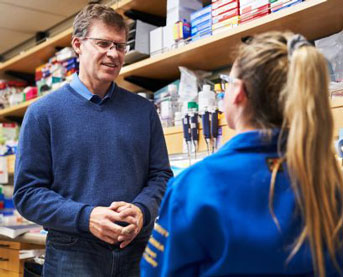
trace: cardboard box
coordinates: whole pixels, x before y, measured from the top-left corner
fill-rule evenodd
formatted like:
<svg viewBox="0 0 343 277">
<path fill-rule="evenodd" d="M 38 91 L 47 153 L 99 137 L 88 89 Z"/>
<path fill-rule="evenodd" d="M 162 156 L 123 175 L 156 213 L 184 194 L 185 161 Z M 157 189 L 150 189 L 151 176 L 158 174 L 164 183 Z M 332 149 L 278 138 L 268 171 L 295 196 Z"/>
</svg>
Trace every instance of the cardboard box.
<svg viewBox="0 0 343 277">
<path fill-rule="evenodd" d="M 236 0 L 220 0 L 216 1 L 216 2 L 212 4 L 212 10 L 218 9 L 218 8 L 228 4 L 235 1 Z"/>
<path fill-rule="evenodd" d="M 191 25 L 194 26 L 195 26 L 203 22 L 210 20 L 212 20 L 212 17 L 211 12 L 206 14 L 205 14 L 192 20 L 191 21 Z"/>
<path fill-rule="evenodd" d="M 150 54 L 151 56 L 157 54 L 162 53 L 163 45 L 163 27 L 160 27 L 150 31 Z"/>
<path fill-rule="evenodd" d="M 201 9 L 197 10 L 192 13 L 190 18 L 191 20 L 192 21 L 197 18 L 209 13 L 211 13 L 212 9 L 212 5 L 209 5 Z"/>
<path fill-rule="evenodd" d="M 171 25 L 176 23 L 176 22 L 185 20 L 188 22 L 190 22 L 190 16 L 194 11 L 193 9 L 183 8 L 174 8 L 167 11 L 167 24 L 165 25 Z"/>
<path fill-rule="evenodd" d="M 167 0 L 167 10 L 169 10 L 177 8 L 177 9 L 182 8 L 190 9 L 194 10 L 198 10 L 202 8 L 202 2 L 199 0 Z"/>
<path fill-rule="evenodd" d="M 231 2 L 230 3 L 223 6 L 217 9 L 213 10 L 212 11 L 212 16 L 214 17 L 224 13 L 233 9 L 239 8 L 239 1 L 237 0 L 235 0 Z"/>
<path fill-rule="evenodd" d="M 164 27 L 163 28 L 163 52 L 167 51 L 173 48 L 173 46 L 175 43 L 173 36 L 173 25 L 168 25 Z"/>
<path fill-rule="evenodd" d="M 192 41 L 196 41 L 200 39 L 207 38 L 205 37 L 210 37 L 212 35 L 212 31 L 210 28 L 209 30 L 202 32 L 192 37 Z"/>
<path fill-rule="evenodd" d="M 193 26 L 192 25 L 191 32 L 192 36 L 198 32 L 208 28 L 211 28 L 212 26 L 212 21 L 210 18 L 210 20 L 203 22 L 200 24 Z"/>
<path fill-rule="evenodd" d="M 300 3 L 304 1 L 302 0 L 293 0 L 289 1 L 280 0 L 282 1 L 273 2 L 275 3 L 271 4 L 271 12 L 275 12 L 283 9 L 294 5 Z"/>
<path fill-rule="evenodd" d="M 254 2 L 258 1 L 260 0 L 240 0 L 240 7 L 242 7 L 250 4 Z"/>
<path fill-rule="evenodd" d="M 213 31 L 218 29 L 225 28 L 232 28 L 238 26 L 238 25 L 240 21 L 240 16 L 236 16 L 234 17 L 233 17 L 218 23 L 212 25 L 212 29 Z"/>
<path fill-rule="evenodd" d="M 244 13 L 248 13 L 258 9 L 267 5 L 268 5 L 269 8 L 269 0 L 258 0 L 253 2 L 248 5 L 242 6 L 240 8 L 240 14 L 243 15 Z"/>
<path fill-rule="evenodd" d="M 223 21 L 233 17 L 239 15 L 239 9 L 237 8 L 235 9 L 231 9 L 233 10 L 227 11 L 227 12 L 220 15 L 216 16 L 212 18 L 212 24 L 215 24 Z"/>
<path fill-rule="evenodd" d="M 241 19 L 240 24 L 243 24 L 251 21 L 265 16 L 269 14 L 269 10 L 268 12 L 261 13 L 247 17 L 243 19 Z"/>
<path fill-rule="evenodd" d="M 270 10 L 269 5 L 269 4 L 263 6 L 245 13 L 241 14 L 241 21 L 245 21 L 246 19 L 251 17 L 256 16 L 263 14 L 270 13 L 269 10 Z"/>
</svg>

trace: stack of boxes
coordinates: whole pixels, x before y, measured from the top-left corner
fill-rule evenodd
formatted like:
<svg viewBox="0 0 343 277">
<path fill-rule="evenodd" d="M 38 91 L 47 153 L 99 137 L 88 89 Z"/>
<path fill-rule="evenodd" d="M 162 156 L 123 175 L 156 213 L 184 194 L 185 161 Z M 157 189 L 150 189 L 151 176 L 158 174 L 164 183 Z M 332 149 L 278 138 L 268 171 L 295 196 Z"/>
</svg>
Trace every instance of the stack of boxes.
<svg viewBox="0 0 343 277">
<path fill-rule="evenodd" d="M 190 17 L 193 12 L 198 10 L 202 8 L 202 2 L 199 0 L 167 0 L 167 15 L 166 26 L 157 28 L 150 32 L 150 55 L 153 55 L 168 51 L 174 47 L 175 41 L 181 40 L 187 38 L 189 32 L 190 36 Z"/>
<path fill-rule="evenodd" d="M 56 55 L 49 59 L 49 62 L 40 66 L 36 69 L 35 76 L 36 84 L 38 88 L 38 95 L 40 95 L 45 91 L 57 89 L 63 81 L 74 73 L 78 72 L 79 66 L 78 60 L 73 50 L 69 47 L 63 49 L 55 54 Z"/>
<path fill-rule="evenodd" d="M 212 35 L 212 16 L 211 12 L 212 10 L 212 6 L 210 5 L 208 6 L 203 8 L 191 14 L 191 31 L 192 41 L 194 41 L 202 38 L 207 37 Z"/>
<path fill-rule="evenodd" d="M 270 5 L 271 11 L 272 13 L 283 9 L 288 7 L 292 6 L 301 2 L 303 2 L 303 0 L 270 0 Z"/>
<path fill-rule="evenodd" d="M 235 27 L 239 25 L 240 19 L 239 14 L 239 0 L 212 0 L 212 26 L 213 34 L 219 33 L 223 30 L 227 30 L 228 28 L 230 29 Z"/>
<path fill-rule="evenodd" d="M 202 2 L 199 0 L 168 0 L 167 3 L 167 26 L 172 25 L 179 21 L 185 21 L 190 22 L 190 17 L 192 13 L 202 8 Z"/>
<path fill-rule="evenodd" d="M 264 16 L 270 13 L 270 5 L 269 0 L 240 0 L 240 23 L 242 24 L 250 21 Z"/>
</svg>

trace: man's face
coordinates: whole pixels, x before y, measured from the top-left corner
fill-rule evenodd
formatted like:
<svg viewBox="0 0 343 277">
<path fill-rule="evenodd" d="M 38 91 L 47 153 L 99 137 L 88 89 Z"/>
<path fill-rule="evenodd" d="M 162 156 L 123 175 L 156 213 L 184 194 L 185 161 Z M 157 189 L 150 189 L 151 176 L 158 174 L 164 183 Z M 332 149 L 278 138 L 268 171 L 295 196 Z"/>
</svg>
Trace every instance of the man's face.
<svg viewBox="0 0 343 277">
<path fill-rule="evenodd" d="M 115 46 L 110 49 L 103 48 L 100 40 L 89 39 L 92 38 L 101 39 L 113 41 L 119 43 L 126 43 L 126 37 L 125 30 L 118 31 L 115 27 L 107 25 L 100 21 L 95 20 L 91 24 L 87 36 L 88 39 L 79 39 L 79 45 L 80 75 L 90 83 L 98 83 L 103 84 L 111 82 L 115 80 L 119 74 L 124 61 L 125 51 L 117 50 Z"/>
</svg>

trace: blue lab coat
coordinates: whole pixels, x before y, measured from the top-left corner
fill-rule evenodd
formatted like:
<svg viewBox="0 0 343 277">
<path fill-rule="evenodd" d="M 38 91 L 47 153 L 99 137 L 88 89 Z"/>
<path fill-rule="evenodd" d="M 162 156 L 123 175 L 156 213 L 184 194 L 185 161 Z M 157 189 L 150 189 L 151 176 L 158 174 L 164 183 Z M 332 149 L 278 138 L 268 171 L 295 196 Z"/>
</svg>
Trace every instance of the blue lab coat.
<svg viewBox="0 0 343 277">
<path fill-rule="evenodd" d="M 296 205 L 285 163 L 277 174 L 273 204 L 275 215 L 280 225 L 280 231 L 275 223 L 268 207 L 271 173 L 274 159 L 278 158 L 277 149 L 278 130 L 274 130 L 271 139 L 267 139 L 258 131 L 250 131 L 236 135 L 216 153 L 191 167 L 170 181 L 160 210 L 160 214 L 142 259 L 142 276 L 195 276 L 266 275 L 289 275 L 297 274 L 309 276 L 313 275 L 311 255 L 309 245 L 304 245 L 296 255 L 287 263 L 294 242 L 301 230 L 301 219 L 295 210 Z M 328 275 L 330 276 L 330 266 L 328 266 Z"/>
</svg>

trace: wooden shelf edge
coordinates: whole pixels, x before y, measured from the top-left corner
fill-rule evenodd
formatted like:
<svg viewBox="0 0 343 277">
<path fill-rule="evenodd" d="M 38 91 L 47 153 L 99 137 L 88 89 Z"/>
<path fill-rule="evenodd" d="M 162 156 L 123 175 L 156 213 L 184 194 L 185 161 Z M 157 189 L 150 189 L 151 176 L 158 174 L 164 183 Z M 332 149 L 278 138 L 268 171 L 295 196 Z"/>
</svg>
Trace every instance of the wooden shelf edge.
<svg viewBox="0 0 343 277">
<path fill-rule="evenodd" d="M 53 37 L 49 38 L 44 42 L 40 44 L 39 44 L 32 48 L 22 52 L 16 56 L 3 63 L 0 63 L 0 71 L 3 71 L 10 67 L 17 62 L 18 62 L 23 59 L 35 54 L 39 51 L 47 47 L 51 46 L 55 43 L 67 37 L 67 36 L 71 36 L 72 32 L 72 27 L 71 27 L 66 30 Z"/>
</svg>

